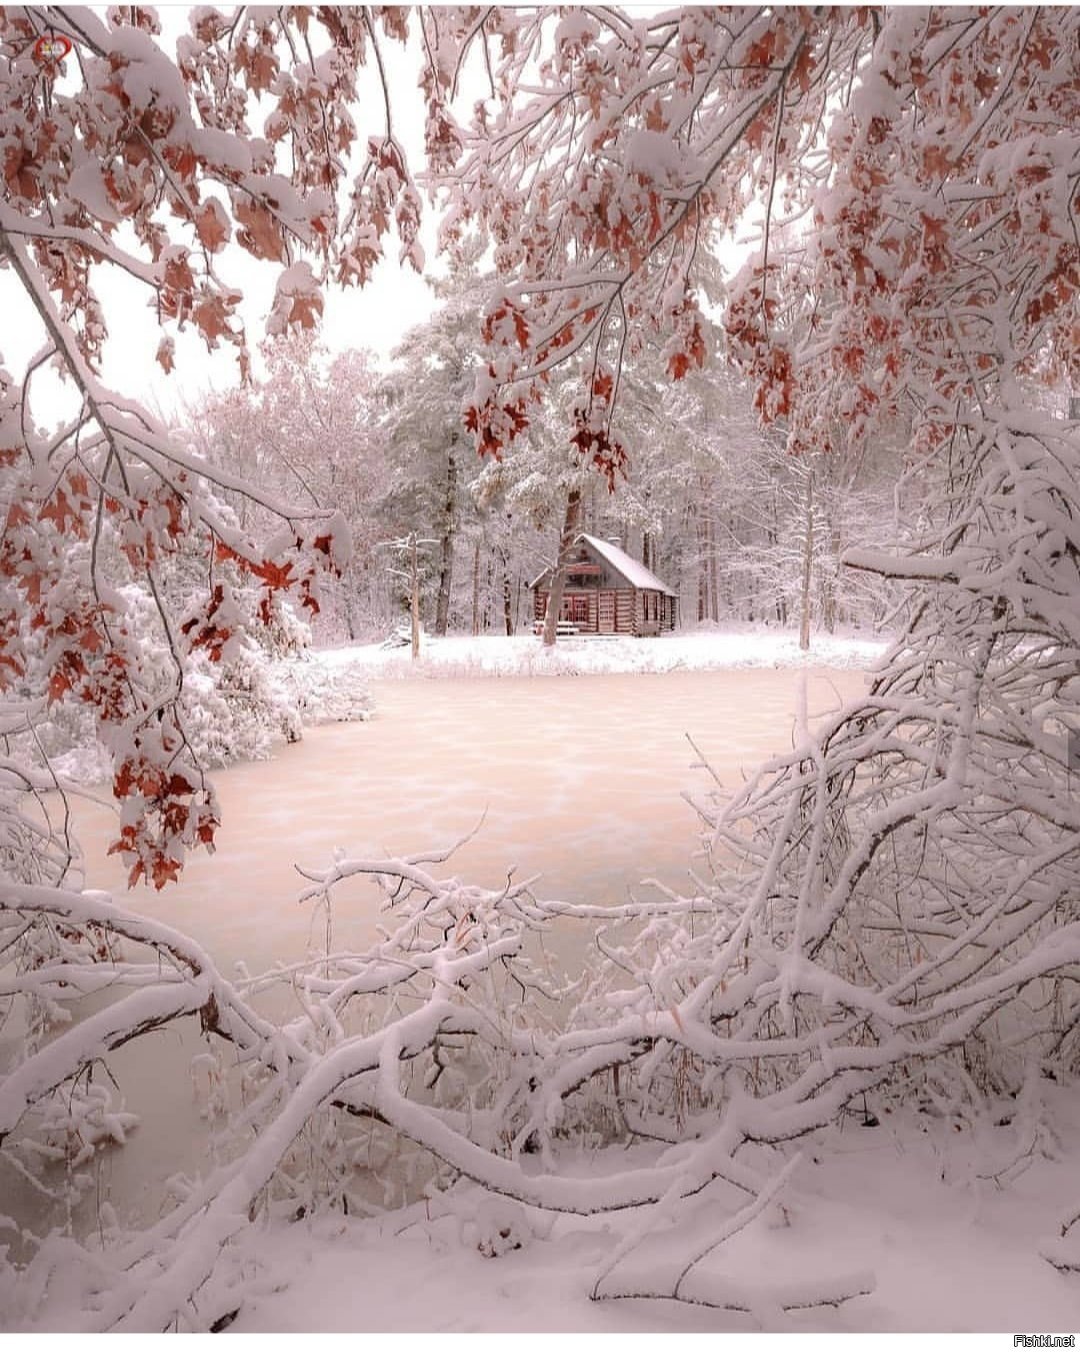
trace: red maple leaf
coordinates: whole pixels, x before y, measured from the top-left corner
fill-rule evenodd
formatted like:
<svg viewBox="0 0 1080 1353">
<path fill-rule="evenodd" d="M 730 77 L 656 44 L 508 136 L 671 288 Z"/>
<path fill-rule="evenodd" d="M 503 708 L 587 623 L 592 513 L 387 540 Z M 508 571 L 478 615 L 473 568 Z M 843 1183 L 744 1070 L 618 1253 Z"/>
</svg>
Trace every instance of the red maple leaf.
<svg viewBox="0 0 1080 1353">
<path fill-rule="evenodd" d="M 131 853 L 136 849 L 136 830 L 134 825 L 128 824 L 122 827 L 119 838 L 110 845 L 106 855 Z"/>
<path fill-rule="evenodd" d="M 83 648 L 89 652 L 94 653 L 100 651 L 103 641 L 100 634 L 93 624 L 88 624 L 80 635 L 80 642 Z"/>
<path fill-rule="evenodd" d="M 322 297 L 317 293 L 303 293 L 293 297 L 290 311 L 287 323 L 291 326 L 297 324 L 303 329 L 312 329 L 316 327 L 323 312 L 324 305 Z"/>
<path fill-rule="evenodd" d="M 30 199 L 36 198 L 38 191 L 37 168 L 28 150 L 24 146 L 8 146 L 5 156 L 4 176 L 10 191 L 15 195 Z"/>
<path fill-rule="evenodd" d="M 81 526 L 78 516 L 62 489 L 58 489 L 55 494 L 39 511 L 38 516 L 41 521 L 52 520 L 60 533 L 66 534 L 68 530 L 68 521 L 73 527 Z M 81 530 L 76 530 L 76 534 L 81 538 L 85 532 Z"/>
<path fill-rule="evenodd" d="M 255 257 L 281 262 L 285 256 L 285 246 L 278 224 L 268 209 L 257 201 L 246 202 L 238 202 L 235 208 L 235 215 L 243 228 L 238 232 L 237 239 Z"/>
<path fill-rule="evenodd" d="M 925 212 L 920 212 L 920 217 L 924 230 L 924 239 L 926 246 L 931 248 L 944 247 L 948 240 L 948 231 L 946 222 Z"/>
<path fill-rule="evenodd" d="M 935 177 L 945 178 L 952 170 L 952 162 L 947 151 L 939 145 L 930 145 L 923 150 L 923 165 L 926 173 Z"/>
<path fill-rule="evenodd" d="M 173 837 L 179 836 L 187 826 L 190 810 L 187 804 L 174 800 L 165 803 L 161 811 L 162 824 L 166 833 Z"/>
<path fill-rule="evenodd" d="M 206 339 L 211 348 L 216 347 L 218 338 L 222 336 L 232 337 L 228 323 L 229 311 L 222 296 L 210 294 L 203 297 L 193 311 L 192 317 Z"/>
<path fill-rule="evenodd" d="M 164 284 L 166 288 L 172 291 L 189 294 L 194 290 L 194 278 L 185 254 L 169 258 L 165 266 L 164 277 Z"/>
<path fill-rule="evenodd" d="M 12 655 L 0 653 L 0 669 L 6 667 L 10 669 L 14 676 L 20 676 L 24 674 L 25 668 L 19 659 Z M 9 683 L 2 671 L 0 671 L 0 689 L 5 689 Z"/>
<path fill-rule="evenodd" d="M 293 566 L 291 561 L 287 561 L 284 565 L 280 565 L 271 560 L 265 560 L 251 566 L 251 572 L 264 581 L 265 585 L 273 590 L 283 589 L 291 586 L 294 580 L 291 576 Z"/>
<path fill-rule="evenodd" d="M 50 677 L 48 688 L 48 700 L 50 704 L 62 699 L 65 693 L 72 688 L 69 677 L 62 671 L 54 670 Z"/>
<path fill-rule="evenodd" d="M 211 197 L 195 215 L 196 232 L 200 241 L 209 252 L 214 253 L 224 247 L 228 240 L 230 231 L 227 217 L 215 199 Z"/>
</svg>

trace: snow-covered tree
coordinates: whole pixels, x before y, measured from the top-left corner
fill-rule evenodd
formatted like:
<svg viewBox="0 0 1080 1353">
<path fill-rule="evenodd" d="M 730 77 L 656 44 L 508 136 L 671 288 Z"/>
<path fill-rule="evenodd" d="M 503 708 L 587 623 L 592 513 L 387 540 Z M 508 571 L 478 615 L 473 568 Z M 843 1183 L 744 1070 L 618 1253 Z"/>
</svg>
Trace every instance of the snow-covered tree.
<svg viewBox="0 0 1080 1353">
<path fill-rule="evenodd" d="M 242 482 L 252 480 L 315 511 L 338 510 L 345 519 L 353 549 L 341 575 L 325 588 L 327 605 L 311 622 L 322 632 L 354 639 L 367 628 L 380 628 L 387 618 L 381 614 L 381 575 L 374 558 L 374 546 L 385 532 L 378 511 L 387 470 L 384 440 L 379 427 L 382 404 L 373 357 L 361 349 L 334 354 L 309 330 L 266 340 L 262 349 L 265 371 L 244 386 L 209 396 L 191 412 L 191 441 L 211 465 L 228 471 Z M 238 491 L 225 495 L 248 534 L 267 535 L 274 527 L 274 515 Z"/>
<path fill-rule="evenodd" d="M 614 483 L 627 458 L 619 427 L 623 360 L 652 341 L 676 382 L 707 357 L 695 272 L 703 229 L 756 217 L 763 239 L 727 296 L 723 327 L 765 421 L 786 420 L 790 448 L 805 455 L 831 452 L 838 423 L 856 443 L 899 418 L 912 427 L 905 471 L 940 490 L 907 553 L 852 549 L 846 565 L 911 586 L 908 628 L 866 695 L 770 764 L 729 802 L 703 801 L 712 872 L 701 895 L 605 909 L 536 901 L 520 884 L 490 892 L 434 877 L 424 859 L 338 861 L 311 884 L 327 906 L 339 881 L 370 875 L 393 925 L 370 950 L 310 965 L 304 1017 L 278 1027 L 184 935 L 80 890 L 66 842 L 12 809 L 4 815 L 3 947 L 18 969 L 10 998 L 58 1020 L 73 992 L 111 986 L 121 997 L 48 1041 L 34 1040 L 0 1085 L 0 1142 L 25 1129 L 64 1086 L 69 1107 L 90 1066 L 128 1039 L 184 1016 L 231 1045 L 253 1090 L 245 1152 L 87 1278 L 100 1328 L 159 1328 L 226 1315 L 235 1296 L 214 1286 L 216 1254 L 248 1217 L 294 1183 L 289 1150 L 316 1117 L 372 1123 L 429 1152 L 441 1167 L 535 1208 L 592 1213 L 655 1204 L 596 1274 L 595 1296 L 658 1295 L 739 1308 L 740 1294 L 707 1281 L 700 1261 L 770 1205 L 797 1164 L 773 1154 L 870 1091 L 977 1095 L 1015 1091 L 1026 1064 L 1076 1065 L 1079 1024 L 1078 804 L 1068 782 L 1066 733 L 1080 715 L 1080 473 L 1076 427 L 1027 398 L 1032 382 L 1077 380 L 1078 11 L 1072 8 L 762 9 L 668 11 L 469 9 L 419 12 L 429 172 L 445 198 L 444 243 L 485 230 L 502 284 L 480 323 L 485 352 L 465 419 L 482 454 L 505 455 L 527 430 L 558 366 L 581 375 L 566 433 L 578 457 Z M 177 700 L 189 649 L 225 654 L 243 618 L 217 568 L 229 564 L 270 593 L 292 586 L 316 602 L 309 557 L 340 564 L 337 533 L 324 518 L 251 492 L 287 523 L 278 541 L 258 550 L 203 506 L 199 481 L 241 486 L 183 453 L 93 374 L 105 318 L 90 286 L 97 269 L 118 266 L 147 286 L 167 331 L 184 322 L 243 351 L 234 293 L 220 278 L 227 238 L 282 267 L 274 324 L 310 324 L 319 306 L 317 274 L 366 278 L 392 221 L 415 262 L 417 201 L 390 120 L 351 165 L 357 70 L 409 22 L 399 9 L 198 11 L 174 61 L 154 41 L 149 12 L 47 10 L 0 14 L 0 122 L 5 178 L 0 238 L 8 273 L 30 296 L 48 340 L 23 381 L 0 380 L 0 457 L 7 517 L 0 548 L 7 725 L 68 697 L 93 706 L 117 757 L 124 857 L 160 885 L 218 826 L 212 794 L 186 749 Z M 210 584 L 202 611 L 182 619 L 159 607 L 178 677 L 173 698 L 152 701 L 99 550 L 108 537 L 155 590 L 160 560 L 183 534 L 203 542 Z M 529 933 L 555 921 L 605 925 L 598 964 L 561 1029 L 553 1016 L 570 997 L 528 962 Z M 587 1177 L 562 1173 L 559 1139 L 607 1104 L 624 1131 L 658 1145 L 649 1162 Z M 26 412 L 41 367 L 57 359 L 78 392 L 80 413 L 48 434 Z M 859 1274 L 812 1289 L 780 1286 L 766 1298 L 777 1307 L 840 1301 L 869 1286 Z M 629 1278 L 619 1266 L 653 1223 L 664 1224 L 667 1270 Z M 21 690 L 32 635 L 46 642 L 45 685 Z M 71 42 L 69 86 L 56 68 L 54 30 Z M 70 536 L 88 541 L 85 565 L 64 568 Z M 117 959 L 121 939 L 144 957 Z"/>
<path fill-rule="evenodd" d="M 432 284 L 439 306 L 427 321 L 411 330 L 393 353 L 394 367 L 384 379 L 381 391 L 387 407 L 383 422 L 391 471 L 388 489 L 384 489 L 384 508 L 392 519 L 439 540 L 434 568 L 433 629 L 438 636 L 447 634 L 456 574 L 461 575 L 460 539 L 473 513 L 474 501 L 468 489 L 480 469 L 462 425 L 462 411 L 473 380 L 479 340 L 477 317 L 488 289 L 485 281 L 477 272 L 475 250 L 467 250 L 448 278 Z"/>
</svg>

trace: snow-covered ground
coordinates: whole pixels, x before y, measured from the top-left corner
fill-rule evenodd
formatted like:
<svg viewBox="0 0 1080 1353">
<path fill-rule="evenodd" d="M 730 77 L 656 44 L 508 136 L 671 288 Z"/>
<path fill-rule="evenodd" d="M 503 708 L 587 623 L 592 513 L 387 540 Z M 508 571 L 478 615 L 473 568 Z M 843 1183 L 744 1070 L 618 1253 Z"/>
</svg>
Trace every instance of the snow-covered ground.
<svg viewBox="0 0 1080 1353">
<path fill-rule="evenodd" d="M 745 627 L 740 629 L 708 629 L 644 639 L 622 636 L 582 636 L 560 639 L 552 649 L 545 649 L 539 638 L 530 634 L 511 636 L 424 636 L 420 656 L 414 663 L 409 648 L 372 644 L 313 651 L 306 660 L 329 666 L 346 665 L 354 672 L 380 678 L 416 676 L 531 676 L 716 670 L 737 667 L 783 667 L 810 666 L 839 668 L 872 666 L 888 647 L 882 638 L 814 635 L 809 651 L 801 652 L 795 632 Z"/>
<path fill-rule="evenodd" d="M 1069 1335 L 1080 1328 L 1080 1272 L 1059 1272 L 1043 1255 L 1067 1253 L 1080 1266 L 1080 1243 L 1060 1241 L 1061 1224 L 1080 1209 L 1080 1096 L 1043 1081 L 1044 1125 L 1032 1138 L 1027 1126 L 963 1123 L 904 1110 L 866 1128 L 859 1115 L 799 1143 L 801 1161 L 778 1201 L 712 1257 L 699 1294 L 753 1308 L 741 1312 L 655 1299 L 590 1301 L 589 1291 L 622 1235 L 642 1218 L 629 1212 L 602 1220 L 563 1216 L 552 1218 L 466 1190 L 451 1217 L 437 1201 L 369 1221 L 330 1216 L 251 1229 L 225 1257 L 237 1284 L 236 1332 L 350 1331 L 672 1333 L 983 1331 Z M 848 1282 L 873 1289 L 840 1305 L 780 1311 L 775 1301 Z M 617 1274 L 656 1284 L 664 1277 L 665 1239 L 663 1230 Z M 65 1292 L 58 1286 L 43 1327 L 78 1326 L 78 1311 L 66 1310 Z M 618 1170 L 627 1157 L 618 1149 L 581 1162 L 581 1170 Z M 710 1215 L 707 1192 L 699 1208 L 703 1221 Z"/>
<path fill-rule="evenodd" d="M 726 1301 L 740 1310 L 654 1298 L 592 1301 L 589 1293 L 622 1236 L 643 1219 L 640 1210 L 600 1219 L 549 1215 L 483 1196 L 470 1185 L 450 1194 L 452 1214 L 440 1197 L 371 1220 L 328 1215 L 247 1227 L 224 1249 L 214 1279 L 230 1288 L 238 1311 L 229 1332 L 444 1332 L 462 1336 L 485 1332 L 579 1332 L 594 1335 L 783 1332 L 813 1334 L 941 1331 L 1076 1335 L 1080 1322 L 1080 1221 L 1062 1241 L 1061 1227 L 1080 1210 L 1080 1092 L 1042 1081 L 1036 1118 L 1010 1124 L 997 1114 L 976 1123 L 904 1110 L 882 1110 L 878 1126 L 865 1126 L 859 1113 L 784 1150 L 801 1158 L 779 1199 L 704 1263 L 694 1292 L 706 1301 Z M 51 1277 L 0 1292 L 0 1330 L 77 1330 L 84 1326 L 81 1285 L 54 1268 Z M 661 1227 L 608 1280 L 661 1286 L 670 1234 Z M 652 1148 L 609 1149 L 578 1160 L 581 1173 L 618 1170 Z M 866 1290 L 843 1304 L 781 1310 L 777 1303 L 846 1287 Z M 702 1193 L 695 1222 L 707 1238 L 712 1198 Z"/>
<path fill-rule="evenodd" d="M 306 726 L 363 719 L 372 711 L 367 682 L 382 679 L 490 676 L 550 676 L 653 673 L 758 667 L 785 668 L 792 667 L 871 668 L 887 647 L 885 640 L 861 637 L 816 635 L 808 652 L 800 651 L 794 632 L 745 627 L 731 630 L 709 629 L 642 640 L 620 636 L 591 636 L 560 639 L 554 649 L 545 649 L 539 638 L 530 634 L 509 637 L 496 635 L 435 637 L 424 634 L 420 658 L 413 662 L 410 648 L 377 643 L 308 650 L 298 656 L 268 661 L 266 675 L 283 709 L 295 713 L 295 721 Z M 107 782 L 112 776 L 111 758 L 93 739 L 88 721 L 83 741 L 49 757 L 53 772 L 68 783 L 86 785 Z M 270 738 L 260 756 L 272 755 Z"/>
<path fill-rule="evenodd" d="M 1064 1216 L 1080 1210 L 1080 1096 L 1046 1087 L 1050 1132 L 1032 1157 L 1022 1155 L 1028 1144 L 1011 1126 L 978 1130 L 909 1112 L 866 1129 L 857 1117 L 800 1144 L 803 1157 L 785 1194 L 710 1261 L 714 1292 L 757 1305 L 746 1314 L 660 1300 L 590 1301 L 588 1293 L 600 1267 L 634 1219 L 533 1218 L 534 1235 L 519 1221 L 522 1247 L 489 1259 L 482 1254 L 485 1216 L 428 1221 L 422 1205 L 403 1215 L 362 1223 L 339 1218 L 283 1225 L 248 1241 L 264 1266 L 249 1286 L 236 1330 L 509 1331 L 655 1332 L 768 1330 L 834 1332 L 999 1331 L 1006 1333 L 1075 1333 L 1080 1325 L 1080 1273 L 1060 1273 L 1040 1254 L 1056 1245 Z M 823 1285 L 863 1274 L 875 1290 L 838 1306 L 781 1312 L 770 1306 L 769 1291 Z M 663 1269 L 663 1235 L 645 1259 L 627 1260 L 628 1268 L 656 1279 Z M 1001 1184 L 984 1176 L 1020 1154 L 1019 1176 Z"/>
<path fill-rule="evenodd" d="M 216 1279 L 235 1282 L 237 1314 L 231 1332 L 305 1331 L 580 1332 L 592 1334 L 789 1331 L 793 1332 L 984 1331 L 1067 1334 L 1080 1328 L 1080 1221 L 1062 1238 L 1062 1227 L 1080 1211 L 1080 1092 L 1041 1080 L 1034 1090 L 1035 1112 L 1013 1119 L 1008 1102 L 976 1122 L 871 1103 L 878 1126 L 864 1126 L 859 1114 L 769 1157 L 763 1147 L 756 1163 L 776 1170 L 799 1152 L 802 1157 L 780 1199 L 710 1258 L 698 1295 L 751 1309 L 733 1310 L 654 1299 L 590 1301 L 590 1290 L 621 1239 L 644 1219 L 640 1210 L 602 1218 L 557 1217 L 486 1198 L 467 1186 L 451 1194 L 453 1213 L 441 1197 L 370 1220 L 332 1214 L 247 1228 L 224 1250 Z M 801 655 L 793 636 L 769 632 L 717 633 L 648 640 L 571 640 L 546 654 L 535 637 L 429 640 L 422 660 L 414 665 L 408 653 L 368 646 L 312 653 L 295 666 L 298 684 L 321 691 L 326 673 L 337 673 L 334 689 L 386 678 L 553 675 L 789 666 L 871 667 L 884 646 L 869 640 L 816 640 L 809 655 Z M 0 1291 L 0 1329 L 85 1329 L 84 1294 L 60 1265 L 47 1281 Z M 661 1281 L 671 1236 L 661 1228 L 612 1275 L 620 1281 Z M 582 1154 L 573 1165 L 584 1174 L 618 1170 L 660 1148 L 637 1145 Z M 842 1305 L 780 1310 L 783 1299 L 844 1286 L 869 1290 Z M 696 1222 L 706 1227 L 716 1201 L 710 1189 L 701 1194 Z M 768 706 L 755 679 L 754 716 Z M 251 766 L 231 773 L 243 777 L 273 770 Z M 1046 1255 L 1077 1269 L 1058 1271 Z"/>
</svg>

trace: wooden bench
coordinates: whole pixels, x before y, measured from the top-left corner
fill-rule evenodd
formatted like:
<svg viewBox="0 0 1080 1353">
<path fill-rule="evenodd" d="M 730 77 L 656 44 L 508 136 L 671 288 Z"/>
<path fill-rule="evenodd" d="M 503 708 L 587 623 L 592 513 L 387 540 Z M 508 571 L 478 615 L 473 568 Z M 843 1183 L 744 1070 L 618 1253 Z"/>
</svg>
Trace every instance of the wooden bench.
<svg viewBox="0 0 1080 1353">
<path fill-rule="evenodd" d="M 557 621 L 556 631 L 557 637 L 573 637 L 578 635 L 579 631 L 579 627 L 572 622 L 566 621 Z M 543 634 L 545 623 L 542 619 L 533 622 L 533 633 L 538 636 Z"/>
</svg>

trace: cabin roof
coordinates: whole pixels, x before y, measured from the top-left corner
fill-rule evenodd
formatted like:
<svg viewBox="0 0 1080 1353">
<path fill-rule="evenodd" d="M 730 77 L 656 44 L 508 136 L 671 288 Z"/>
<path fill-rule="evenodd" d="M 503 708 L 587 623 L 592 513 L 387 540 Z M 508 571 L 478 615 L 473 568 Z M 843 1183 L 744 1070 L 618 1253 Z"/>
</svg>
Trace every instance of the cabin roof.
<svg viewBox="0 0 1080 1353">
<path fill-rule="evenodd" d="M 575 539 L 574 545 L 584 543 L 634 588 L 638 590 L 655 590 L 674 597 L 677 593 L 641 563 L 634 559 L 619 547 L 602 539 L 583 533 Z M 530 588 L 536 588 L 553 570 L 546 568 L 530 584 Z"/>
<path fill-rule="evenodd" d="M 634 559 L 619 547 L 602 539 L 584 534 L 578 538 L 585 542 L 603 558 L 609 565 L 623 576 L 638 590 L 657 590 L 673 597 L 677 593 L 641 563 Z"/>
</svg>

